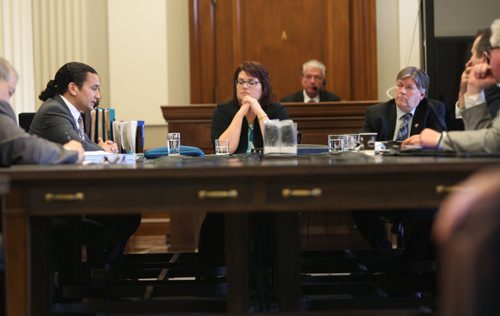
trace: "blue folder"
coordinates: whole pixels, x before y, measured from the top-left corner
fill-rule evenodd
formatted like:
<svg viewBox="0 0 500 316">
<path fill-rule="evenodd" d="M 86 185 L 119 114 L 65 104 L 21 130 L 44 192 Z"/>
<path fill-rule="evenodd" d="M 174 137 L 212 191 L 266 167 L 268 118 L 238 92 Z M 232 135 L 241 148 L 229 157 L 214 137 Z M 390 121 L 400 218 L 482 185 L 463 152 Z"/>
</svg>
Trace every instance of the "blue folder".
<svg viewBox="0 0 500 316">
<path fill-rule="evenodd" d="M 166 146 L 155 148 L 148 150 L 147 149 L 144 153 L 144 157 L 147 159 L 154 159 L 165 156 L 168 156 L 168 151 Z M 204 157 L 204 152 L 200 149 L 196 147 L 188 146 L 181 145 L 180 152 L 181 155 L 195 157 Z"/>
</svg>

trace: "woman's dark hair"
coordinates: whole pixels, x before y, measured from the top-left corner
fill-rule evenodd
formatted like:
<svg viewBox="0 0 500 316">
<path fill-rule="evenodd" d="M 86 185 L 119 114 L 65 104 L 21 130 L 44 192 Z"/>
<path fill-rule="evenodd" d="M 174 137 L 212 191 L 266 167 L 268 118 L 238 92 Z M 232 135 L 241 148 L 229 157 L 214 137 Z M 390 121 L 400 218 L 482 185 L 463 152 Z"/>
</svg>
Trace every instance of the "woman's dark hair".
<svg viewBox="0 0 500 316">
<path fill-rule="evenodd" d="M 65 93 L 68 89 L 69 83 L 74 82 L 80 89 L 87 78 L 87 73 L 92 73 L 97 74 L 96 70 L 90 66 L 83 63 L 77 62 L 69 62 L 62 66 L 57 72 L 55 76 L 54 80 L 50 80 L 47 84 L 45 90 L 40 93 L 39 98 L 40 100 L 45 101 L 49 98 L 51 98 L 59 94 L 61 95 Z"/>
<path fill-rule="evenodd" d="M 262 94 L 260 99 L 258 100 L 262 107 L 264 107 L 268 104 L 272 102 L 274 98 L 272 91 L 272 87 L 270 81 L 270 77 L 268 72 L 263 65 L 258 62 L 254 61 L 246 61 L 237 67 L 233 75 L 232 82 L 234 86 L 233 93 L 233 101 L 237 101 L 236 85 L 236 81 L 240 72 L 245 71 L 248 75 L 258 79 L 261 85 L 262 89 Z"/>
</svg>

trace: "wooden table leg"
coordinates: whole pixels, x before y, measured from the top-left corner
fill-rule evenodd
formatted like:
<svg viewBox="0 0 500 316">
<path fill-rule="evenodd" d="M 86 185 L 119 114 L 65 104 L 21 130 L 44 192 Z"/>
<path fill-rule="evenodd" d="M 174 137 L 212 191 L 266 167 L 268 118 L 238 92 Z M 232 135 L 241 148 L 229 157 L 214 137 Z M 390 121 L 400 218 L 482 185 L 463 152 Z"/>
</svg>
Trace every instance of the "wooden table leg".
<svg viewBox="0 0 500 316">
<path fill-rule="evenodd" d="M 231 315 L 248 312 L 249 304 L 249 281 L 248 277 L 249 273 L 248 256 L 249 230 L 248 232 L 248 214 L 225 214 L 225 223 L 226 257 L 227 279 L 228 288 L 227 311 Z"/>
<path fill-rule="evenodd" d="M 28 221 L 24 211 L 19 209 L 3 209 L 3 230 L 5 258 L 6 302 L 7 316 L 16 316 L 29 315 L 28 309 L 30 305 L 29 294 L 29 270 L 28 261 L 29 255 L 28 230 Z"/>
<path fill-rule="evenodd" d="M 299 310 L 300 304 L 300 251 L 299 214 L 295 212 L 293 213 L 281 213 L 277 214 L 276 222 L 277 228 L 277 236 L 276 251 L 278 270 L 278 295 L 280 311 L 295 311 Z"/>
</svg>

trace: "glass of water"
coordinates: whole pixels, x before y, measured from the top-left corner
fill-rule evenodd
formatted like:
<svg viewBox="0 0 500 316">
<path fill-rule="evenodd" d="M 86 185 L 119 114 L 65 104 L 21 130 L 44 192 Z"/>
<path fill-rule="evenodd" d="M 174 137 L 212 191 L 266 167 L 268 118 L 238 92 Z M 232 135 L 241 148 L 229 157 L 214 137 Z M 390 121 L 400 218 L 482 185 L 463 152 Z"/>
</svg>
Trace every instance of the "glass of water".
<svg viewBox="0 0 500 316">
<path fill-rule="evenodd" d="M 167 146 L 168 154 L 169 156 L 173 156 L 180 155 L 180 133 L 176 132 L 172 133 L 168 133 L 167 136 Z"/>
</svg>

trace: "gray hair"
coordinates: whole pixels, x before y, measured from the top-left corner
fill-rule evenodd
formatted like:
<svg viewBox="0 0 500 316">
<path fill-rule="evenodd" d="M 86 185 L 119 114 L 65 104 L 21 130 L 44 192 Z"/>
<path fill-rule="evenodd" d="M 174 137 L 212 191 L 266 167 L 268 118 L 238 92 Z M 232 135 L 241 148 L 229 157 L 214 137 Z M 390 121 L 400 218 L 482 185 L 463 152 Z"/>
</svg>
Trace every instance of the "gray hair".
<svg viewBox="0 0 500 316">
<path fill-rule="evenodd" d="M 17 80 L 18 76 L 18 75 L 16 71 L 12 65 L 6 60 L 2 57 L 0 57 L 0 81 L 9 81 L 11 72 L 13 72 L 15 75 Z"/>
<path fill-rule="evenodd" d="M 405 68 L 404 68 L 399 72 L 397 76 L 396 81 L 404 79 L 410 77 L 414 79 L 417 87 L 420 91 L 426 95 L 429 88 L 430 79 L 429 78 L 425 71 L 422 70 L 416 67 L 407 67 Z"/>
<path fill-rule="evenodd" d="M 491 32 L 490 43 L 492 48 L 495 48 L 500 47 L 500 19 L 497 19 L 492 23 L 491 28 Z"/>
<path fill-rule="evenodd" d="M 326 74 L 326 66 L 321 62 L 317 60 L 313 59 L 314 60 L 310 60 L 304 63 L 302 67 L 302 74 L 304 74 L 307 68 L 318 68 L 322 70 L 323 76 L 327 75 Z"/>
</svg>

